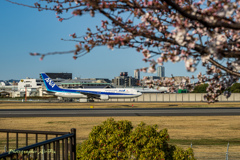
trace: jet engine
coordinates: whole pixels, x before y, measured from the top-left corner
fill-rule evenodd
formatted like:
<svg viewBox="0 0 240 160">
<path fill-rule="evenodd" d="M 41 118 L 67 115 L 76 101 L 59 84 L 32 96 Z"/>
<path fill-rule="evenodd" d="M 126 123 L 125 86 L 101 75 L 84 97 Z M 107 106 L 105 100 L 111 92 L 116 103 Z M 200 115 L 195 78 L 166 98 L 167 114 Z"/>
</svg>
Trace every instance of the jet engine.
<svg viewBox="0 0 240 160">
<path fill-rule="evenodd" d="M 6 96 L 8 94 L 4 93 L 0 93 L 0 96 Z"/>
<path fill-rule="evenodd" d="M 100 99 L 103 100 L 108 100 L 109 98 L 109 96 L 107 95 L 100 95 Z"/>
<path fill-rule="evenodd" d="M 0 97 L 4 97 L 8 96 L 9 98 L 10 94 L 10 93 L 3 91 L 4 92 L 0 92 Z"/>
</svg>

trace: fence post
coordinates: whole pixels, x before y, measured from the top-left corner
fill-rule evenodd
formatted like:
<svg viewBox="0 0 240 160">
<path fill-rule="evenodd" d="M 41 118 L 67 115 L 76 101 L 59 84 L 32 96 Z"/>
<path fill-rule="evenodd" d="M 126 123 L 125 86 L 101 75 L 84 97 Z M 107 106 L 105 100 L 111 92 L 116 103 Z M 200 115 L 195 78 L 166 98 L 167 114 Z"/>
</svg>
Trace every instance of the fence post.
<svg viewBox="0 0 240 160">
<path fill-rule="evenodd" d="M 47 146 L 46 143 L 43 147 L 44 154 L 43 157 L 44 160 L 47 160 Z"/>
<path fill-rule="evenodd" d="M 75 134 L 74 135 L 71 139 L 72 139 L 72 145 L 71 143 L 72 147 L 72 151 L 71 149 L 72 154 L 71 152 L 73 159 L 74 160 L 76 160 L 76 130 L 77 129 L 73 128 L 71 129 L 71 133 Z"/>
<path fill-rule="evenodd" d="M 7 132 L 7 151 L 9 151 L 9 132 Z"/>
<path fill-rule="evenodd" d="M 229 151 L 228 153 L 229 147 L 229 142 L 228 142 L 226 155 L 226 160 L 228 160 L 228 155 Z"/>
<path fill-rule="evenodd" d="M 64 148 L 65 146 L 65 154 L 64 152 L 65 157 L 62 158 L 67 159 L 68 159 L 68 138 L 66 138 L 64 144 L 65 142 Z"/>
<path fill-rule="evenodd" d="M 60 146 L 59 142 L 60 144 L 59 140 L 55 142 L 56 146 L 56 159 L 59 160 L 60 160 Z"/>
</svg>

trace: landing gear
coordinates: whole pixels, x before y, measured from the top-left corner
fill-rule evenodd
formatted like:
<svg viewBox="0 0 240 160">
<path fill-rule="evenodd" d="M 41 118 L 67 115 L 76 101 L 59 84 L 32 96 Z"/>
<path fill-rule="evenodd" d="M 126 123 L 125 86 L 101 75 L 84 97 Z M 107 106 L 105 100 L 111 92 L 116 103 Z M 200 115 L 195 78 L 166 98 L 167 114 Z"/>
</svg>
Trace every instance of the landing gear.
<svg viewBox="0 0 240 160">
<path fill-rule="evenodd" d="M 94 99 L 92 98 L 88 100 L 90 102 L 94 102 Z"/>
</svg>

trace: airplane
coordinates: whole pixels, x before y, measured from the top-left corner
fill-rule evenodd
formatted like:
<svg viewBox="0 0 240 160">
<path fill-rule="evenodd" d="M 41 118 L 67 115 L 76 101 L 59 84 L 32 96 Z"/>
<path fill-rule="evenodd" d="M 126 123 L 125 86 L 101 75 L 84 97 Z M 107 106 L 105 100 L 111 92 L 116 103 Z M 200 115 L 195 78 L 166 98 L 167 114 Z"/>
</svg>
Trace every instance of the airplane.
<svg viewBox="0 0 240 160">
<path fill-rule="evenodd" d="M 93 100 L 94 99 L 107 100 L 113 98 L 135 98 L 141 96 L 142 94 L 141 92 L 135 89 L 121 88 L 114 88 L 94 89 L 85 89 L 81 88 L 75 89 L 67 89 L 58 87 L 51 79 L 51 78 L 44 73 L 41 73 L 41 75 L 47 90 L 47 92 L 55 92 L 55 96 L 66 98 L 81 98 Z"/>
<path fill-rule="evenodd" d="M 1 90 L 0 93 L 0 97 L 4 97 L 8 96 L 9 98 L 10 94 L 11 93 Z"/>
</svg>

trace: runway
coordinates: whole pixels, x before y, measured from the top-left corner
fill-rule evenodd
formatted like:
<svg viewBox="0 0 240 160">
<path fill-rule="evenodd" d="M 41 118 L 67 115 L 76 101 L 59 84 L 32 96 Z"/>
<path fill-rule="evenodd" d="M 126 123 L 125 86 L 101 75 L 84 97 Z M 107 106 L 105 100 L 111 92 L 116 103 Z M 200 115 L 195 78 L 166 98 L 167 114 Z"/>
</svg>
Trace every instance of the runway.
<svg viewBox="0 0 240 160">
<path fill-rule="evenodd" d="M 17 117 L 103 117 L 124 116 L 236 116 L 240 115 L 240 108 L 124 108 L 104 109 L 100 109 L 93 108 L 89 109 L 0 109 L 0 118 Z"/>
</svg>

